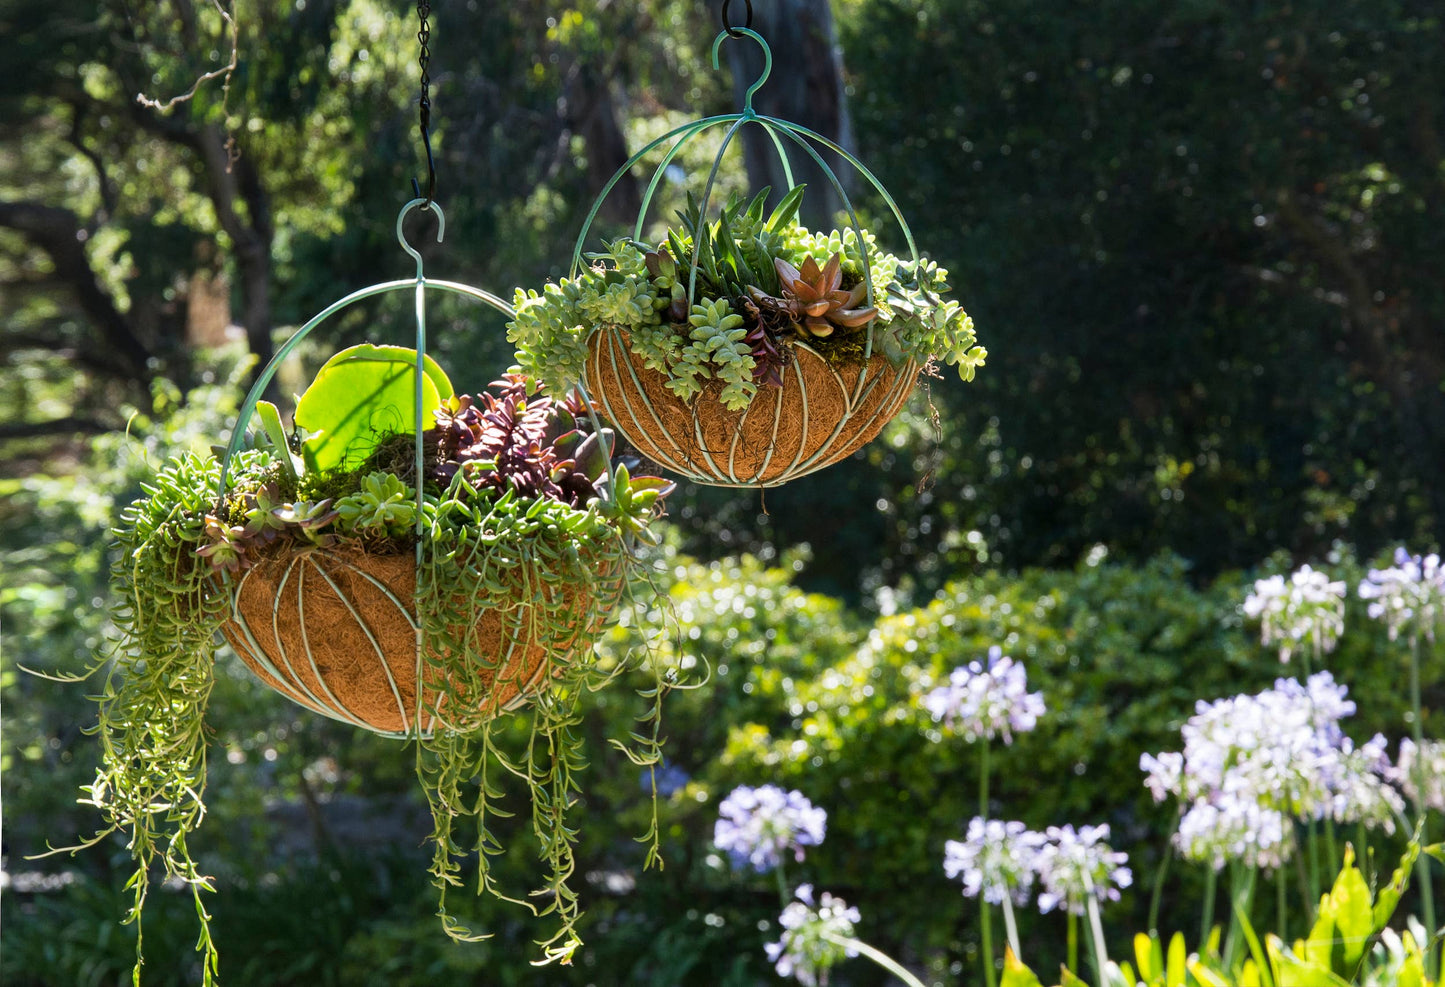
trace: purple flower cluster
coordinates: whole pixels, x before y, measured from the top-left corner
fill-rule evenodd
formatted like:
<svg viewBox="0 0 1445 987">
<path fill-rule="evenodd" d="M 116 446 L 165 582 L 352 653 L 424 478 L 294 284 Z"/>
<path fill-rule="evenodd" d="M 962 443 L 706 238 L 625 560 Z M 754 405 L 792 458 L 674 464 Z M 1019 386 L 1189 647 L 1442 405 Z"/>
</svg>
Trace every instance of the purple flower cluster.
<svg viewBox="0 0 1445 987">
<path fill-rule="evenodd" d="M 1358 586 L 1358 596 L 1369 601 L 1368 612 L 1371 618 L 1386 622 L 1391 640 L 1395 640 L 1402 629 L 1409 626 L 1419 635 L 1433 642 L 1438 625 L 1445 621 L 1445 570 L 1437 553 L 1424 556 L 1411 555 L 1404 547 L 1396 549 L 1393 566 L 1382 569 L 1371 569 Z"/>
<path fill-rule="evenodd" d="M 1158 802 L 1173 794 L 1186 806 L 1174 841 L 1186 857 L 1220 869 L 1231 859 L 1273 870 L 1289 858 L 1293 820 L 1329 818 L 1341 823 L 1360 822 L 1393 832 L 1395 814 L 1404 806 L 1398 793 L 1387 785 L 1384 739 L 1378 736 L 1357 749 L 1338 724 L 1356 710 L 1344 686 L 1336 684 L 1329 672 L 1318 672 L 1304 684 L 1292 679 L 1279 679 L 1271 690 L 1196 705 L 1196 713 L 1183 727 L 1184 750 L 1140 757 L 1145 783 Z"/>
<path fill-rule="evenodd" d="M 1298 647 L 1308 645 L 1320 656 L 1334 649 L 1343 631 L 1345 582 L 1331 581 L 1326 574 L 1304 565 L 1286 580 L 1279 575 L 1258 580 L 1243 606 L 1245 616 L 1260 620 L 1262 642 L 1266 645 L 1277 644 L 1281 661 L 1287 662 Z"/>
<path fill-rule="evenodd" d="M 774 784 L 756 787 L 738 786 L 719 804 L 719 817 L 715 825 L 714 842 L 719 849 L 726 851 L 737 865 L 747 864 L 759 873 L 771 870 L 781 863 L 783 851 L 791 849 L 797 861 L 804 860 L 803 846 L 819 845 L 825 837 L 827 813 L 796 791 L 785 791 Z"/>
<path fill-rule="evenodd" d="M 815 904 L 811 885 L 805 884 L 796 889 L 796 900 L 786 906 L 779 918 L 783 931 L 779 942 L 764 945 L 768 956 L 780 976 L 793 976 L 806 987 L 815 987 L 826 982 L 827 971 L 845 958 L 857 956 L 859 950 L 850 942 L 855 938 L 854 926 L 862 919 L 858 909 L 824 891 Z"/>
<path fill-rule="evenodd" d="M 984 820 L 976 816 L 968 824 L 965 840 L 945 842 L 944 870 L 947 877 L 962 879 L 964 896 L 977 897 L 981 894 L 987 903 L 1000 905 L 1007 896 L 1020 905 L 1027 904 L 1037 871 L 1037 858 L 1047 840 L 1043 834 L 1027 830 L 1021 821 Z"/>
<path fill-rule="evenodd" d="M 989 649 L 986 665 L 978 660 L 954 669 L 947 684 L 934 689 L 923 696 L 921 702 L 935 720 L 944 722 L 971 742 L 980 739 L 991 740 L 1000 734 L 1006 744 L 1012 742 L 1013 734 L 1031 731 L 1045 710 L 1041 693 L 1027 693 L 1026 670 L 995 645 Z"/>
<path fill-rule="evenodd" d="M 1036 877 L 1042 885 L 1037 902 L 1042 913 L 1058 907 L 1082 915 L 1090 895 L 1100 901 L 1120 899 L 1120 889 L 1130 886 L 1132 878 L 1125 853 L 1113 851 L 1105 842 L 1110 832 L 1107 825 L 1085 827 L 1077 831 L 1071 826 L 1050 827 L 1043 833 L 1027 830 L 1022 822 L 987 820 L 976 817 L 970 821 L 965 840 L 945 843 L 944 871 L 947 877 L 961 879 L 965 896 L 981 896 L 990 904 L 1003 904 L 1007 897 L 1020 906 L 1027 903 Z"/>
<path fill-rule="evenodd" d="M 1387 770 L 1388 777 L 1400 786 L 1411 801 L 1420 801 L 1417 791 L 1417 773 L 1424 773 L 1424 787 L 1423 802 L 1426 807 L 1445 812 L 1445 741 L 1425 740 L 1420 750 L 1412 739 L 1406 738 L 1400 741 L 1398 762 Z M 1417 768 L 1417 760 L 1424 762 Z"/>
</svg>

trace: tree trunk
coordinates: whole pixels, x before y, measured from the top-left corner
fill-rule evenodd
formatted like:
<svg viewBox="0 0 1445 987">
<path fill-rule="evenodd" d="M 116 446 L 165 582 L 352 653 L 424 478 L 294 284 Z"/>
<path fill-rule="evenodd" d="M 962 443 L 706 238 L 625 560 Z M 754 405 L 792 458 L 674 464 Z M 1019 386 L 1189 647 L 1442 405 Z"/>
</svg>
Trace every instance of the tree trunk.
<svg viewBox="0 0 1445 987">
<path fill-rule="evenodd" d="M 775 57 L 770 77 L 754 96 L 753 107 L 760 114 L 805 126 L 852 152 L 855 146 L 846 104 L 841 52 L 828 0 L 754 0 L 753 29 L 766 39 Z M 801 147 L 784 140 L 795 182 L 808 185 L 800 219 L 811 228 L 833 228 L 836 214 L 846 208 L 828 178 Z M 756 190 L 768 184 L 778 196 L 788 187 L 776 149 L 761 128 L 750 124 L 740 132 L 749 180 Z M 749 38 L 728 39 L 724 43 L 739 109 L 748 88 L 759 78 L 765 65 L 761 48 Z M 836 154 L 814 145 L 850 197 L 857 184 L 853 169 Z M 732 5 L 732 26 L 743 26 L 737 14 L 741 4 Z"/>
<path fill-rule="evenodd" d="M 85 252 L 83 228 L 78 217 L 71 210 L 28 202 L 0 202 L 0 225 L 18 231 L 47 254 L 54 265 L 56 277 L 74 290 L 81 309 L 99 331 L 108 349 L 106 360 L 113 371 L 143 383 L 148 377 L 147 364 L 151 354 L 99 281 Z"/>
</svg>

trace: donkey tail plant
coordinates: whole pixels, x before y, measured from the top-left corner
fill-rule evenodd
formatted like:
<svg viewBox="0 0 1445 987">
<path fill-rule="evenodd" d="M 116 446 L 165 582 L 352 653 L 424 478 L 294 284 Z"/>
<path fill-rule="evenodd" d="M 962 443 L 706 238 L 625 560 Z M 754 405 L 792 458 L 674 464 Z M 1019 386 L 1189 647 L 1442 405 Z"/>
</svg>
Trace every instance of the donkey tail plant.
<svg viewBox="0 0 1445 987">
<path fill-rule="evenodd" d="M 201 892 L 214 889 L 196 865 L 187 839 L 203 820 L 207 765 L 204 721 L 220 632 L 264 682 L 303 706 L 366 729 L 417 741 L 417 773 L 434 813 L 435 877 L 444 929 L 456 938 L 477 938 L 449 917 L 444 895 L 460 879 L 458 857 L 477 847 L 477 887 L 553 916 L 561 927 L 543 946 L 546 959 L 566 959 L 576 947 L 577 897 L 568 887 L 576 831 L 566 821 L 585 759 L 575 724 L 580 699 L 616 676 L 619 668 L 599 668 L 590 650 L 612 606 L 639 570 L 638 546 L 649 542 L 671 482 L 633 473 L 613 452 L 611 432 L 593 430 L 589 407 L 575 396 L 552 398 L 521 374 L 509 373 L 478 395 L 457 395 L 439 366 L 425 364 L 422 475 L 415 470 L 416 432 L 397 427 L 415 415 L 415 351 L 363 345 L 329 360 L 297 405 L 298 435 L 289 435 L 264 411 L 261 436 L 225 466 L 210 456 L 184 455 L 164 465 L 113 529 L 121 551 L 113 570 L 117 635 L 99 668 L 109 666 L 98 706 L 103 762 L 84 800 L 100 809 L 106 825 L 86 846 L 122 831 L 136 863 L 128 919 L 138 927 L 153 868 L 190 887 L 200 921 L 203 981 L 213 983 L 219 962 Z M 537 907 L 496 888 L 487 861 L 499 848 L 490 826 L 507 775 L 521 784 L 531 799 L 538 852 L 547 870 Z M 391 711 L 370 719 L 353 683 L 326 679 L 337 664 L 324 650 L 370 639 L 376 655 L 347 653 L 352 666 L 371 660 Z M 506 752 L 501 724 L 510 716 L 531 717 L 523 751 Z M 656 763 L 658 739 L 633 734 L 619 742 L 637 763 Z M 305 626 L 326 610 L 351 613 L 350 631 Z M 457 820 L 475 821 L 475 839 L 454 838 Z M 651 719 L 669 687 L 658 668 Z M 356 604 L 346 597 L 379 586 L 377 601 Z"/>
</svg>

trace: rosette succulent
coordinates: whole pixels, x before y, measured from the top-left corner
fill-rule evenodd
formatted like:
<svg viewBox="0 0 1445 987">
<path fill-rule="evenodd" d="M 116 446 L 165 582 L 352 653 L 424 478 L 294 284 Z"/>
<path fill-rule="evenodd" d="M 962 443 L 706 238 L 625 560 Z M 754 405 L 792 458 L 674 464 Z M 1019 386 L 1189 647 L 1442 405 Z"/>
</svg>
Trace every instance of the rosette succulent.
<svg viewBox="0 0 1445 987">
<path fill-rule="evenodd" d="M 878 248 L 871 233 L 851 230 L 814 233 L 795 222 L 804 187 L 792 188 L 770 213 L 765 207 L 771 189 L 764 189 L 750 201 L 733 198 L 710 223 L 693 201 L 657 244 L 622 238 L 609 244 L 579 276 L 546 285 L 541 291 L 518 289 L 509 334 L 523 370 L 552 387 L 582 376 L 590 334 L 607 326 L 625 332 L 631 352 L 667 378 L 667 388 L 684 399 L 694 398 L 710 380 L 725 382 L 719 400 L 729 411 L 747 408 L 761 387 L 779 386 L 793 347 L 806 345 L 835 365 L 858 365 L 870 347 L 896 364 L 942 362 L 956 366 L 963 380 L 971 380 L 988 353 L 977 342 L 972 321 L 956 301 L 943 299 L 948 273 L 927 260 L 912 264 Z"/>
</svg>

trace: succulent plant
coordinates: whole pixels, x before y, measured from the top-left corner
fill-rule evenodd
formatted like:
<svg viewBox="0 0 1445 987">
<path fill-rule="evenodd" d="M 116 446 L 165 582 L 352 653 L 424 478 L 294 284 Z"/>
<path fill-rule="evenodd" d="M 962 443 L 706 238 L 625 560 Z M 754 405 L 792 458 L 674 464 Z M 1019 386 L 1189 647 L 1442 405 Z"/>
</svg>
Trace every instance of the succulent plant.
<svg viewBox="0 0 1445 987">
<path fill-rule="evenodd" d="M 801 268 L 796 268 L 781 257 L 773 259 L 780 286 L 780 297 L 774 297 L 754 286 L 748 288 L 749 297 L 762 309 L 784 315 L 796 332 L 807 337 L 824 338 L 831 336 L 836 329 L 859 329 L 877 317 L 879 310 L 876 306 L 860 307 L 867 297 L 867 286 L 861 281 L 850 290 L 842 290 L 842 255 L 835 253 L 821 269 L 811 255 L 805 258 Z"/>
<path fill-rule="evenodd" d="M 358 492 L 336 500 L 336 511 L 343 534 L 370 535 L 393 537 L 406 534 L 415 523 L 416 515 L 415 492 L 391 473 L 373 472 L 362 478 Z"/>
<path fill-rule="evenodd" d="M 804 188 L 790 189 L 770 214 L 765 211 L 768 188 L 749 201 L 734 196 L 710 223 L 692 198 L 674 226 L 655 244 L 625 238 L 611 242 L 579 277 L 516 294 L 516 316 L 507 333 L 524 370 L 555 389 L 584 376 L 589 338 L 600 327 L 624 330 L 629 348 L 645 367 L 665 376 L 668 389 L 684 400 L 693 400 L 711 379 L 724 382 L 720 399 L 730 411 L 747 407 L 761 386 L 781 386 L 794 343 L 805 342 L 831 364 L 855 366 L 871 348 L 895 364 L 954 363 L 966 381 L 984 361 L 987 351 L 977 344 L 972 322 L 956 301 L 942 299 L 946 274 L 929 261 L 907 263 L 877 247 L 873 233 L 848 229 L 815 234 L 795 222 Z M 715 302 L 727 306 L 725 315 L 714 312 Z M 742 319 L 724 330 L 723 318 Z"/>
</svg>

